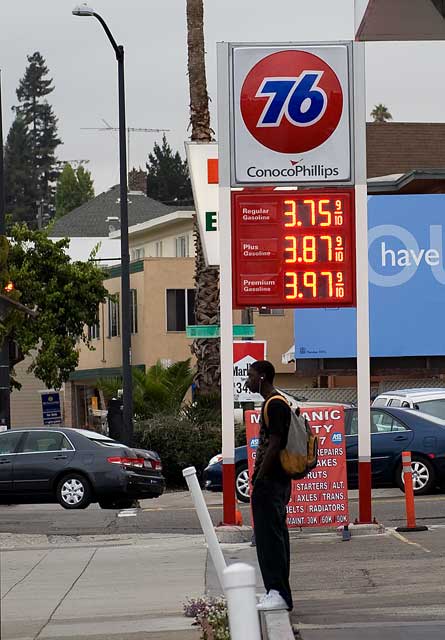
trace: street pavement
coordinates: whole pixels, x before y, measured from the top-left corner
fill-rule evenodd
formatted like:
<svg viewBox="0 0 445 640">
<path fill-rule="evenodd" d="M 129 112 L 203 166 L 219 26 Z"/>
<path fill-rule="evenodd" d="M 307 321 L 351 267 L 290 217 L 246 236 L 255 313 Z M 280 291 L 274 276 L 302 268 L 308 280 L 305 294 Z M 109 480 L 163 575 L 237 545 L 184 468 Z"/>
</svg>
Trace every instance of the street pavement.
<svg viewBox="0 0 445 640">
<path fill-rule="evenodd" d="M 187 492 L 168 493 L 157 501 L 142 502 L 142 509 L 106 512 L 93 507 L 83 512 L 67 512 L 54 505 L 34 505 L 0 508 L 1 534 L 2 640 L 198 640 L 200 634 L 182 614 L 184 599 L 209 593 L 215 595 L 221 592 Z M 445 638 L 445 494 L 416 498 L 417 515 L 431 528 L 425 533 L 398 534 L 393 527 L 403 522 L 403 495 L 392 489 L 374 491 L 374 513 L 387 527 L 385 534 L 355 535 L 346 543 L 335 533 L 292 532 L 292 582 L 295 604 L 292 620 L 303 640 L 419 640 L 427 635 L 432 640 Z M 222 545 L 227 562 L 244 561 L 256 566 L 256 551 L 248 544 Z M 214 523 L 221 519 L 221 494 L 205 494 Z M 350 492 L 352 515 L 357 511 L 357 493 Z M 249 522 L 249 507 L 243 507 L 245 523 Z M 257 569 L 257 589 L 262 592 L 261 578 Z M 165 532 L 171 524 L 174 532 Z"/>
</svg>

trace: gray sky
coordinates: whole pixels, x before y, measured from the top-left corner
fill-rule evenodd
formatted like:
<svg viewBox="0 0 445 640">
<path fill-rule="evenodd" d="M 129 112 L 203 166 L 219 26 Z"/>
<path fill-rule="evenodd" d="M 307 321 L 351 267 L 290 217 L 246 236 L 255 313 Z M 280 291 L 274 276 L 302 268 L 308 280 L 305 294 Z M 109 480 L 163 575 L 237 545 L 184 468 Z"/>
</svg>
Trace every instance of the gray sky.
<svg viewBox="0 0 445 640">
<path fill-rule="evenodd" d="M 113 51 L 99 23 L 93 18 L 74 17 L 70 14 L 76 0 L 3 0 L 0 9 L 0 65 L 3 81 L 3 110 L 5 139 L 12 120 L 11 106 L 16 104 L 15 90 L 27 64 L 26 56 L 38 50 L 45 58 L 55 85 L 55 91 L 48 97 L 59 119 L 59 132 L 64 144 L 58 149 L 58 157 L 64 160 L 89 159 L 88 169 L 92 172 L 97 193 L 119 181 L 117 134 L 98 131 L 81 131 L 82 127 L 102 127 L 102 118 L 117 127 L 117 69 Z M 184 155 L 183 141 L 188 137 L 188 87 L 186 71 L 186 33 L 185 0 L 91 0 L 91 6 L 105 18 L 118 43 L 122 43 L 126 51 L 126 94 L 128 126 L 172 129 L 167 135 L 172 147 Z M 216 41 L 307 41 L 351 39 L 353 35 L 353 0 L 228 0 L 205 0 L 205 23 L 209 93 L 212 99 L 212 124 L 216 130 Z M 367 43 L 367 95 L 368 113 L 376 103 L 382 102 L 390 109 L 395 121 L 444 121 L 445 81 L 443 74 L 445 43 Z M 131 165 L 143 166 L 155 140 L 160 140 L 162 134 L 134 133 L 131 139 Z"/>
</svg>

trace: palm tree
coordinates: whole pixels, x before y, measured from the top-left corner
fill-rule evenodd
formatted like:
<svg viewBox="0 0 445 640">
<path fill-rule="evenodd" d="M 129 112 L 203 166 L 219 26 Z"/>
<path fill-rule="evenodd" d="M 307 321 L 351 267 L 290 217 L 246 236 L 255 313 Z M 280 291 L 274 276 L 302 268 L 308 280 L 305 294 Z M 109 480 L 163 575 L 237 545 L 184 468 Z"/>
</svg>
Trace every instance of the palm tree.
<svg viewBox="0 0 445 640">
<path fill-rule="evenodd" d="M 170 366 L 164 367 L 159 361 L 145 372 L 139 369 L 133 369 L 133 400 L 135 417 L 141 421 L 161 413 L 179 413 L 185 396 L 193 381 L 194 373 L 190 365 L 190 359 L 174 363 Z M 122 386 L 122 378 L 103 378 L 98 381 L 97 385 L 103 392 L 107 399 L 117 396 L 117 392 Z"/>
<path fill-rule="evenodd" d="M 377 104 L 374 108 L 370 114 L 374 122 L 383 123 L 393 119 L 391 114 L 386 106 L 382 104 Z"/>
<path fill-rule="evenodd" d="M 209 142 L 213 140 L 213 131 L 210 125 L 209 100 L 207 89 L 205 61 L 204 28 L 204 15 L 203 0 L 186 0 L 188 59 L 188 68 L 190 107 L 191 140 L 195 142 Z M 195 241 L 195 285 L 196 289 L 195 304 L 195 316 L 197 324 L 209 325 L 219 323 L 219 271 L 216 267 L 206 267 L 198 225 L 195 219 L 194 235 Z M 219 393 L 220 385 L 220 344 L 218 339 L 195 339 L 191 349 L 197 360 L 197 371 L 195 379 L 196 388 L 199 393 L 205 395 L 211 395 Z"/>
</svg>

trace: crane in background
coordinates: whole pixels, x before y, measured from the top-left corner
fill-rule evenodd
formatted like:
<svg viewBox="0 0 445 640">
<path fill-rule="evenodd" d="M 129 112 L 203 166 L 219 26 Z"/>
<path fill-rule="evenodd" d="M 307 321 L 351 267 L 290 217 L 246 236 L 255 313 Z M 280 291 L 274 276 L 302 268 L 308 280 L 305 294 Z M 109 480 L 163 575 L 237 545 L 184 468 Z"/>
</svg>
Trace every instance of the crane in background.
<svg viewBox="0 0 445 640">
<path fill-rule="evenodd" d="M 130 155 L 130 133 L 148 133 L 169 132 L 171 129 L 145 128 L 127 127 L 127 163 L 129 170 L 131 170 Z M 120 128 L 111 126 L 108 122 L 103 119 L 102 120 L 105 126 L 103 127 L 83 127 L 80 129 L 85 130 L 108 131 L 114 131 L 118 132 Z"/>
</svg>

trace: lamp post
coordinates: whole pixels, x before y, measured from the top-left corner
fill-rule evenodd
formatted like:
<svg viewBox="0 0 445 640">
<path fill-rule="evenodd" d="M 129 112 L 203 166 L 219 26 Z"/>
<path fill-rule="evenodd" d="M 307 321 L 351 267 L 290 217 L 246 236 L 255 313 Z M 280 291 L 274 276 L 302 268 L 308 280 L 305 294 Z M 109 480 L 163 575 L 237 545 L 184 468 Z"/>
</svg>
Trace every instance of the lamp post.
<svg viewBox="0 0 445 640">
<path fill-rule="evenodd" d="M 8 338 L 4 338 L 0 343 L 0 431 L 10 427 L 10 383 L 9 360 L 9 342 Z M 4 174 L 3 139 L 2 114 L 1 85 L 1 73 L 0 76 L 0 236 L 6 234 L 5 211 Z M 0 321 L 2 314 L 2 304 L 0 300 Z"/>
<path fill-rule="evenodd" d="M 125 95 L 124 78 L 124 49 L 122 45 L 118 45 L 103 18 L 87 5 L 81 5 L 72 11 L 74 16 L 94 17 L 100 22 L 115 52 L 118 65 L 119 126 L 120 189 L 121 244 L 121 299 L 122 321 L 122 358 L 123 380 L 123 419 L 126 443 L 131 444 L 133 436 L 133 412 L 132 389 L 131 356 L 131 326 L 129 256 L 128 229 L 127 169 L 126 141 Z"/>
</svg>

